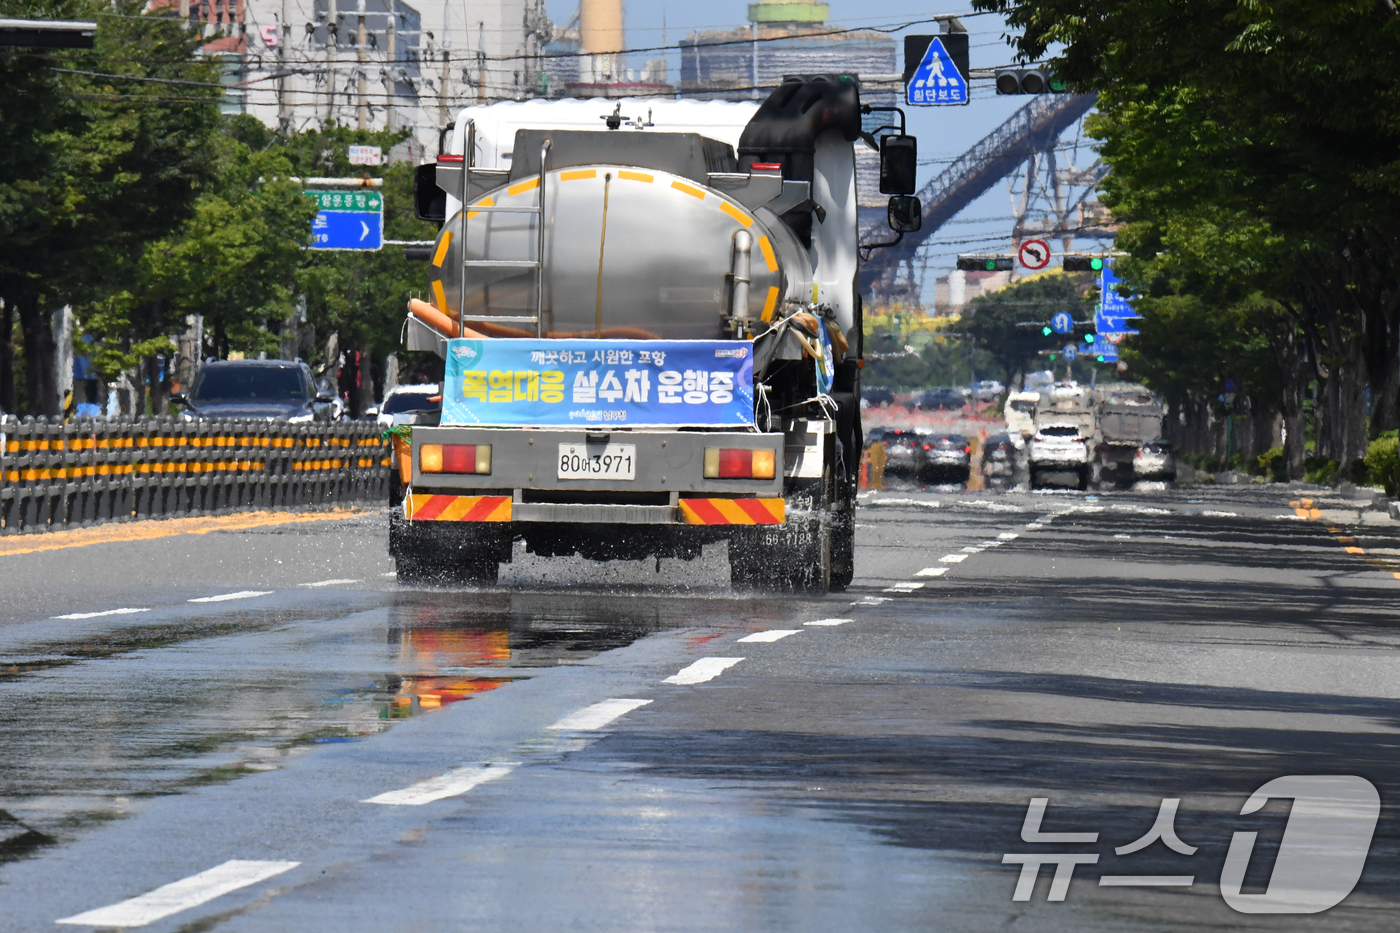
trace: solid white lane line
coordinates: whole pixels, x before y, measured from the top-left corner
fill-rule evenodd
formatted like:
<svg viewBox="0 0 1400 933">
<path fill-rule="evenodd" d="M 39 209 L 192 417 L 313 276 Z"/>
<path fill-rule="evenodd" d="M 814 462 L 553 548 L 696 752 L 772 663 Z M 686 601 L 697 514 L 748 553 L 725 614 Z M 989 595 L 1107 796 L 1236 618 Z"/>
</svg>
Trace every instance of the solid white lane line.
<svg viewBox="0 0 1400 933">
<path fill-rule="evenodd" d="M 699 660 L 682 669 L 676 674 L 664 679 L 665 683 L 681 685 L 692 685 L 701 683 L 711 680 L 726 670 L 745 659 L 741 657 L 707 657 Z"/>
<path fill-rule="evenodd" d="M 805 626 L 818 626 L 822 627 L 833 626 L 837 626 L 849 623 L 855 620 L 842 618 L 825 619 L 809 621 L 804 623 Z"/>
<path fill-rule="evenodd" d="M 232 860 L 203 872 L 158 888 L 148 893 L 117 904 L 57 920 L 56 923 L 107 927 L 138 927 L 200 905 L 223 895 L 287 871 L 299 865 L 298 861 L 254 861 Z"/>
<path fill-rule="evenodd" d="M 998 535 L 998 538 L 1003 541 L 1009 541 L 1017 539 L 1020 535 L 1010 532 L 1003 532 Z"/>
<path fill-rule="evenodd" d="M 104 611 L 81 613 L 75 613 L 56 616 L 51 618 L 66 620 L 82 620 L 106 616 L 134 614 L 153 611 L 149 608 L 119 608 Z"/>
<path fill-rule="evenodd" d="M 654 701 L 647 699 L 612 698 L 588 706 L 569 714 L 546 728 L 550 730 L 567 731 L 592 731 L 602 728 L 622 716 Z"/>
<path fill-rule="evenodd" d="M 850 606 L 877 606 L 883 603 L 891 601 L 891 597 L 885 597 L 867 596 L 851 603 Z"/>
<path fill-rule="evenodd" d="M 362 801 L 363 803 L 416 806 L 463 794 L 481 784 L 504 777 L 514 769 L 509 765 L 489 765 L 480 767 L 459 768 L 400 790 L 387 792 Z"/>
<path fill-rule="evenodd" d="M 945 574 L 949 568 L 945 567 L 927 567 L 915 573 L 915 577 L 937 577 Z"/>
<path fill-rule="evenodd" d="M 946 563 L 959 563 L 967 559 L 968 554 L 951 554 L 940 557 L 940 561 Z"/>
<path fill-rule="evenodd" d="M 237 592 L 206 597 L 194 598 L 187 601 L 191 603 L 211 603 L 250 598 L 272 595 L 274 591 L 241 591 Z"/>
<path fill-rule="evenodd" d="M 801 630 L 768 630 L 766 631 L 754 633 L 737 640 L 740 643 L 764 643 L 775 642 L 792 634 L 796 634 Z"/>
<path fill-rule="evenodd" d="M 356 579 L 332 579 L 322 581 L 298 584 L 299 586 L 311 588 L 338 585 L 354 584 L 362 581 Z"/>
<path fill-rule="evenodd" d="M 905 593 L 911 593 L 926 586 L 921 582 L 901 582 L 883 590 L 884 592 Z"/>
</svg>

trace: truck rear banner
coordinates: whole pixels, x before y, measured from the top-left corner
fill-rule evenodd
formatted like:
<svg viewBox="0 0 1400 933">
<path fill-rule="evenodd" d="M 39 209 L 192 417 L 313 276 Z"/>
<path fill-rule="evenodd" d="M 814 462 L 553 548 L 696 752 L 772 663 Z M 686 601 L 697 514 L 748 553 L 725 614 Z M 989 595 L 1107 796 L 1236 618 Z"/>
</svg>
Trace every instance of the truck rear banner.
<svg viewBox="0 0 1400 933">
<path fill-rule="evenodd" d="M 752 344 L 746 341 L 722 340 L 490 339 L 452 339 L 447 348 L 441 424 L 497 426 L 578 426 L 611 425 L 635 427 L 725 427 L 754 425 Z"/>
</svg>

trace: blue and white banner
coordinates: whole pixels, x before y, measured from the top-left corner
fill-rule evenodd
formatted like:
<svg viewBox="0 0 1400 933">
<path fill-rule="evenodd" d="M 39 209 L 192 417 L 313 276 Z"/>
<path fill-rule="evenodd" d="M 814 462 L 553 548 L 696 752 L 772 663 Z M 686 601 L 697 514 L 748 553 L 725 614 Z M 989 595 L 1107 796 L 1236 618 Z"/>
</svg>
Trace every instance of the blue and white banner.
<svg viewBox="0 0 1400 933">
<path fill-rule="evenodd" d="M 582 339 L 489 339 L 450 339 L 446 356 L 442 425 L 534 426 L 749 426 L 754 424 L 752 343 L 744 341 L 677 341 Z"/>
</svg>

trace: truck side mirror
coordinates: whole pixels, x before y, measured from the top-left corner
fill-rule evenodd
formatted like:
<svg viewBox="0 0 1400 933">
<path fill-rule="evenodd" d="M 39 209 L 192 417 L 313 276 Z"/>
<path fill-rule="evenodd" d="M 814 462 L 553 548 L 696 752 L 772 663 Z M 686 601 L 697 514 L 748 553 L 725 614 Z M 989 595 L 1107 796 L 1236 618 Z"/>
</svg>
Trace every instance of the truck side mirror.
<svg viewBox="0 0 1400 933">
<path fill-rule="evenodd" d="M 437 166 L 435 161 L 416 166 L 414 175 L 413 192 L 414 214 L 417 219 L 441 224 L 446 221 L 447 194 L 437 184 Z"/>
<path fill-rule="evenodd" d="M 920 198 L 908 195 L 896 195 L 890 198 L 888 206 L 888 225 L 894 231 L 901 234 L 920 231 L 922 224 L 922 208 Z"/>
<path fill-rule="evenodd" d="M 885 194 L 902 195 L 912 195 L 916 190 L 917 152 L 917 137 L 906 135 L 886 135 L 881 138 L 880 147 L 880 191 Z"/>
</svg>

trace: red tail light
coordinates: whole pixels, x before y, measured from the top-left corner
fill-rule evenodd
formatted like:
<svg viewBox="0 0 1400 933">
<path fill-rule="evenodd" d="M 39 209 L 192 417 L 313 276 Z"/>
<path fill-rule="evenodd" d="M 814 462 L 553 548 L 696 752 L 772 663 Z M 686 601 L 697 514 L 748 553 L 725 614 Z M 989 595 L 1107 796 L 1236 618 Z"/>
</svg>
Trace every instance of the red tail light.
<svg viewBox="0 0 1400 933">
<path fill-rule="evenodd" d="M 964 450 L 965 453 L 969 453 L 970 455 L 970 445 L 965 445 Z"/>
<path fill-rule="evenodd" d="M 927 451 L 932 449 L 931 445 L 926 443 L 922 445 L 924 450 Z"/>
<path fill-rule="evenodd" d="M 491 445 L 424 444 L 419 448 L 419 470 L 423 473 L 473 474 L 491 474 Z"/>
</svg>

